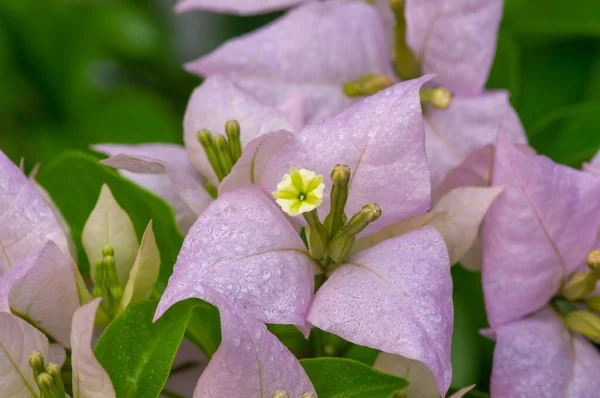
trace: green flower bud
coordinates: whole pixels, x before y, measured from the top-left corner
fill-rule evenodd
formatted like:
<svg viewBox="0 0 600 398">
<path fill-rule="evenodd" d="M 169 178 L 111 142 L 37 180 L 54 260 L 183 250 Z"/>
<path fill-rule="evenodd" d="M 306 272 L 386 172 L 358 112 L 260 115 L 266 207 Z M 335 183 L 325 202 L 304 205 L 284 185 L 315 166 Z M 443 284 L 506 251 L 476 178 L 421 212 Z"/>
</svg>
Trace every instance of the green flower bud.
<svg viewBox="0 0 600 398">
<path fill-rule="evenodd" d="M 279 389 L 277 390 L 276 390 L 272 396 L 272 398 L 290 398 L 290 394 L 287 391 Z"/>
<path fill-rule="evenodd" d="M 587 265 L 591 270 L 600 271 L 600 250 L 592 250 L 588 255 L 586 259 L 586 263 Z"/>
<path fill-rule="evenodd" d="M 591 312 L 578 310 L 570 313 L 566 316 L 565 321 L 566 326 L 571 330 L 582 335 L 595 343 L 600 343 L 600 318 Z"/>
<path fill-rule="evenodd" d="M 338 164 L 333 169 L 331 173 L 331 177 L 333 184 L 330 196 L 330 200 L 331 206 L 330 211 L 324 221 L 324 224 L 330 233 L 330 236 L 335 236 L 345 223 L 347 219 L 347 217 L 344 211 L 348 196 L 348 188 L 351 174 L 350 169 L 347 165 Z"/>
<path fill-rule="evenodd" d="M 375 94 L 380 91 L 393 85 L 395 81 L 390 77 L 385 75 L 371 74 L 366 74 L 354 80 L 349 81 L 343 84 L 342 88 L 345 95 L 352 98 L 354 97 L 369 96 Z"/>
<path fill-rule="evenodd" d="M 225 137 L 221 135 L 219 135 L 214 138 L 214 142 L 222 169 L 224 174 L 224 177 L 228 175 L 231 171 L 233 166 L 233 162 L 228 143 Z"/>
<path fill-rule="evenodd" d="M 211 133 L 207 130 L 203 130 L 198 133 L 198 140 L 202 146 L 209 162 L 219 181 L 222 181 L 225 175 L 223 170 L 221 164 Z"/>
<path fill-rule="evenodd" d="M 231 120 L 226 123 L 225 128 L 226 133 L 229 143 L 229 148 L 232 160 L 234 164 L 241 156 L 242 150 L 240 138 L 241 136 L 241 129 L 239 123 L 235 120 Z"/>
<path fill-rule="evenodd" d="M 106 245 L 102 250 L 102 255 L 103 257 L 108 256 L 114 256 L 114 249 L 112 246 L 108 245 Z"/>
<path fill-rule="evenodd" d="M 594 272 L 578 272 L 571 276 L 567 282 L 561 287 L 560 293 L 567 299 L 573 301 L 580 300 L 591 294 L 594 291 L 597 279 Z"/>
<path fill-rule="evenodd" d="M 443 87 L 432 88 L 434 89 L 423 87 L 420 91 L 420 99 L 423 104 L 429 104 L 438 109 L 446 109 L 450 106 L 452 98 L 452 93 L 447 89 Z"/>
<path fill-rule="evenodd" d="M 40 374 L 44 372 L 45 366 L 44 359 L 42 355 L 39 351 L 35 350 L 31 354 L 28 359 L 29 366 L 33 369 L 34 378 L 37 378 Z"/>
<path fill-rule="evenodd" d="M 59 397 L 65 397 L 65 389 L 64 384 L 62 378 L 61 371 L 60 367 L 56 364 L 50 362 L 46 368 L 45 372 L 51 376 L 54 381 L 54 385 L 56 388 Z"/>
<path fill-rule="evenodd" d="M 600 296 L 593 296 L 585 300 L 585 305 L 591 310 L 595 312 L 599 312 L 600 314 Z"/>
<path fill-rule="evenodd" d="M 405 14 L 405 0 L 389 0 L 389 4 L 395 18 L 393 56 L 394 65 L 398 73 L 403 80 L 412 79 L 421 76 L 420 66 L 419 62 L 406 41 L 406 34 L 407 32 Z"/>
<path fill-rule="evenodd" d="M 315 259 L 322 259 L 325 257 L 329 240 L 329 234 L 326 227 L 322 224 L 318 218 L 318 214 L 316 209 L 309 212 L 303 213 L 303 215 L 308 224 L 306 228 L 306 236 L 311 256 Z"/>
<path fill-rule="evenodd" d="M 41 397 L 46 398 L 64 398 L 64 393 L 61 397 L 54 383 L 54 380 L 52 376 L 46 373 L 42 373 L 36 378 L 36 382 L 39 388 L 41 393 Z"/>
<path fill-rule="evenodd" d="M 103 260 L 97 260 L 95 265 L 96 273 L 96 278 L 93 289 L 93 297 L 102 297 L 104 294 L 104 286 L 106 282 L 106 275 L 105 268 Z"/>
<path fill-rule="evenodd" d="M 301 398 L 315 398 L 315 397 L 314 393 L 313 393 L 309 391 L 302 393 L 300 397 Z"/>
<path fill-rule="evenodd" d="M 376 204 L 369 204 L 362 207 L 362 209 L 352 217 L 345 227 L 334 237 L 329 246 L 329 256 L 337 263 L 343 262 L 352 252 L 355 241 L 356 235 L 362 231 L 372 222 L 377 220 L 381 215 L 381 208 Z"/>
</svg>

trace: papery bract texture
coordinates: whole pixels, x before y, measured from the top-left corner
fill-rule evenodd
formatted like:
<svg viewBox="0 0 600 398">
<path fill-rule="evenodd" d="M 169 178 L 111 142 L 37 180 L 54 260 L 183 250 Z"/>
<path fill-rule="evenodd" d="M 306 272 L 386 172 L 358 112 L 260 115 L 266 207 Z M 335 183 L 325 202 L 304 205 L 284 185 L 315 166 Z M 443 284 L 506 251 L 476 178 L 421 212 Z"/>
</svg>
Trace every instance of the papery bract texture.
<svg viewBox="0 0 600 398">
<path fill-rule="evenodd" d="M 250 15 L 270 12 L 287 8 L 309 0 L 181 0 L 176 6 L 176 12 L 185 12 L 195 10 L 202 10 L 222 13 L 226 13 L 244 15 Z"/>
<path fill-rule="evenodd" d="M 23 259 L 6 273 L 0 277 L 0 310 L 7 311 L 6 303 L 13 312 L 28 320 L 41 330 L 48 334 L 65 347 L 70 347 L 69 341 L 71 330 L 71 320 L 74 312 L 79 306 L 79 302 L 74 271 L 69 255 L 64 253 L 54 242 L 50 241 L 41 249 Z"/>
<path fill-rule="evenodd" d="M 194 394 L 194 398 L 249 397 L 271 398 L 277 390 L 286 391 L 290 397 L 298 397 L 302 394 L 308 392 L 315 394 L 314 388 L 304 370 L 293 354 L 261 323 L 242 309 L 229 303 L 229 300 L 212 291 L 213 304 L 219 308 L 221 320 L 222 339 L 221 344 L 200 378 Z"/>
<path fill-rule="evenodd" d="M 244 92 L 229 80 L 221 76 L 208 77 L 208 79 L 192 93 L 184 117 L 184 142 L 190 159 L 200 172 L 204 176 L 216 184 L 217 180 L 213 170 L 198 139 L 198 133 L 205 128 L 213 134 L 225 134 L 225 124 L 231 120 L 237 120 L 240 126 L 241 132 L 240 140 L 243 148 L 253 139 L 264 134 L 281 130 L 293 131 L 292 125 L 284 113 L 276 108 L 259 102 L 252 96 Z M 248 51 L 257 52 L 257 48 L 247 48 Z"/>
<path fill-rule="evenodd" d="M 68 243 L 64 233 L 54 213 L 34 185 L 4 153 L 0 150 L 0 226 L 0 276 L 26 256 L 42 248 L 49 241 L 53 241 L 65 253 L 69 253 Z"/>
<path fill-rule="evenodd" d="M 209 205 L 211 199 L 204 189 L 201 183 L 201 176 L 190 161 L 184 147 L 172 144 L 154 143 L 152 144 L 129 145 L 111 144 L 99 144 L 92 147 L 96 151 L 108 154 L 111 158 L 100 161 L 101 163 L 118 169 L 123 176 L 158 195 L 173 207 L 180 227 L 186 231 L 196 218 Z"/>
<path fill-rule="evenodd" d="M 438 232 L 431 226 L 387 240 L 371 248 L 353 255 L 346 263 L 334 272 L 316 294 L 307 321 L 321 329 L 335 334 L 349 341 L 422 362 L 434 375 L 441 395 L 445 395 L 450 384 L 452 374 L 450 355 L 453 319 L 452 294 L 452 283 L 446 246 Z"/>
<path fill-rule="evenodd" d="M 407 397 L 432 398 L 440 398 L 440 394 L 435 377 L 427 367 L 427 366 L 418 361 L 409 359 L 399 355 L 381 352 L 373 365 L 374 368 L 389 374 L 404 378 L 410 382 L 409 386 L 403 390 Z"/>
<path fill-rule="evenodd" d="M 436 81 L 454 92 L 464 94 L 476 94 L 485 86 L 495 53 L 498 29 L 502 14 L 503 0 L 406 0 L 405 16 L 407 25 L 407 41 L 421 65 L 422 73 L 437 73 Z"/>
<path fill-rule="evenodd" d="M 550 398 L 555 397 L 578 398 L 596 398 L 600 389 L 600 380 L 597 375 L 597 370 L 600 366 L 600 356 L 594 346 L 580 336 L 571 334 L 557 315 L 551 308 L 545 308 L 535 315 L 519 320 L 496 329 L 496 342 L 491 383 L 491 394 L 495 397 L 529 397 Z"/>
<path fill-rule="evenodd" d="M 311 302 L 314 282 L 314 265 L 300 237 L 272 200 L 257 187 L 246 187 L 224 194 L 209 207 L 191 228 L 184 242 L 167 287 L 157 309 L 156 318 L 163 314 L 173 303 L 192 297 L 211 301 L 211 290 L 205 289 L 204 285 L 223 295 L 234 304 L 243 307 L 264 323 L 284 323 L 305 326 L 305 317 Z"/>
<path fill-rule="evenodd" d="M 225 75 L 260 100 L 275 106 L 299 95 L 305 99 L 305 110 L 308 122 L 319 120 L 337 113 L 348 106 L 352 101 L 342 93 L 342 84 L 366 74 L 385 74 L 391 76 L 389 49 L 377 10 L 362 2 L 333 1 L 313 2 L 288 12 L 285 16 L 258 30 L 227 42 L 213 52 L 186 65 L 186 70 L 204 76 L 219 74 Z"/>
<path fill-rule="evenodd" d="M 34 379 L 32 370 L 28 363 L 28 359 L 32 352 L 38 350 L 45 359 L 48 351 L 48 339 L 39 331 L 22 319 L 9 313 L 0 313 L 0 398 L 13 398 L 17 397 L 30 398 L 39 398 L 39 389 Z"/>
<path fill-rule="evenodd" d="M 499 187 L 462 187 L 450 191 L 436 203 L 433 209 L 427 213 L 419 214 L 389 226 L 359 240 L 354 247 L 355 252 L 371 247 L 385 240 L 428 225 L 434 226 L 442 236 L 448 249 L 451 264 L 459 263 L 474 244 L 478 236 L 481 223 L 490 205 L 503 189 Z"/>
<path fill-rule="evenodd" d="M 92 349 L 92 337 L 96 312 L 100 303 L 101 298 L 97 298 L 81 307 L 75 313 L 73 319 L 73 325 L 71 338 L 72 356 L 71 360 L 72 364 L 73 378 L 73 398 L 112 398 L 116 397 L 112 384 L 108 375 L 94 356 Z"/>
<path fill-rule="evenodd" d="M 273 192 L 284 174 L 292 167 L 308 169 L 327 177 L 336 164 L 346 164 L 351 168 L 352 176 L 350 182 L 346 213 L 351 216 L 364 205 L 370 203 L 376 203 L 382 208 L 382 216 L 365 230 L 365 234 L 426 210 L 430 207 L 430 194 L 429 175 L 425 150 L 423 123 L 419 94 L 420 86 L 430 78 L 425 77 L 397 84 L 357 103 L 341 113 L 320 123 L 308 126 L 283 145 L 267 167 L 260 184 L 268 192 Z M 318 209 L 323 219 L 329 210 L 329 192 L 332 184 L 326 184 L 323 202 Z"/>
<path fill-rule="evenodd" d="M 482 233 L 483 249 L 483 284 L 489 323 L 494 328 L 540 309 L 556 294 L 560 285 L 583 261 L 594 244 L 600 225 L 600 178 L 555 163 L 543 156 L 533 155 L 513 145 L 501 136 L 497 145 L 494 164 L 493 185 L 503 186 L 504 190 L 492 205 L 485 219 Z"/>
<path fill-rule="evenodd" d="M 435 190 L 448 173 L 474 151 L 487 145 L 496 143 L 499 130 L 510 142 L 521 143 L 527 142 L 523 127 L 516 113 L 510 104 L 507 91 L 493 91 L 470 97 L 453 96 L 450 108 L 443 110 L 439 110 L 432 107 L 427 107 L 424 112 L 427 150 L 431 171 L 432 185 Z"/>
<path fill-rule="evenodd" d="M 231 172 L 222 182 L 219 186 L 219 193 L 222 194 L 244 186 L 258 183 L 260 178 L 265 171 L 274 154 L 292 137 L 292 133 L 282 130 L 277 132 L 265 134 L 254 139 L 246 146 L 240 158 L 233 167 Z"/>
</svg>

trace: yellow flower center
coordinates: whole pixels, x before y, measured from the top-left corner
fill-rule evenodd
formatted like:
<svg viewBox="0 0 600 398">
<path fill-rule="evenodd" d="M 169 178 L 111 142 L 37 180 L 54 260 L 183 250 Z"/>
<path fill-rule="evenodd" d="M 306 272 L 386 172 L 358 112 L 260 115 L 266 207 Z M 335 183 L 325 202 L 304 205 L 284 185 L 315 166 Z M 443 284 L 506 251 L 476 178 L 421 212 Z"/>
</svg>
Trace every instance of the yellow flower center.
<svg viewBox="0 0 600 398">
<path fill-rule="evenodd" d="M 291 216 L 296 216 L 300 214 L 312 211 L 321 204 L 323 196 L 324 187 L 322 175 L 318 175 L 314 172 L 309 170 L 292 168 L 289 174 L 285 174 L 281 182 L 277 186 L 277 190 L 272 193 L 281 209 Z"/>
</svg>

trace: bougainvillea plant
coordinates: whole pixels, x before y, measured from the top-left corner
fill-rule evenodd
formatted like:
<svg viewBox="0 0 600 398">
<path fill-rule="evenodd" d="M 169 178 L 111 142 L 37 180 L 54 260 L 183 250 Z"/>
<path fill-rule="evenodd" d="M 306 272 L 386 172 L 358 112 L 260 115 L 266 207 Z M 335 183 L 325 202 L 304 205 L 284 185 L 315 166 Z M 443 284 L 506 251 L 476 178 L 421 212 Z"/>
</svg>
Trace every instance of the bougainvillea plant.
<svg viewBox="0 0 600 398">
<path fill-rule="evenodd" d="M 501 0 L 322 0 L 181 0 L 175 8 L 180 12 L 197 10 L 244 15 L 278 12 L 284 14 L 258 30 L 229 40 L 210 53 L 186 64 L 184 69 L 205 79 L 190 96 L 183 120 L 182 145 L 152 142 L 121 144 L 98 142 L 86 153 L 66 154 L 28 175 L 0 150 L 0 398 L 184 398 L 300 398 L 583 397 L 599 397 L 600 281 L 600 156 L 578 170 L 558 164 L 532 150 L 506 91 L 484 89 L 495 52 L 503 5 Z M 466 342 L 481 337 L 493 360 L 487 375 L 463 359 L 483 355 Z M 472 307 L 488 322 L 469 321 Z"/>
</svg>

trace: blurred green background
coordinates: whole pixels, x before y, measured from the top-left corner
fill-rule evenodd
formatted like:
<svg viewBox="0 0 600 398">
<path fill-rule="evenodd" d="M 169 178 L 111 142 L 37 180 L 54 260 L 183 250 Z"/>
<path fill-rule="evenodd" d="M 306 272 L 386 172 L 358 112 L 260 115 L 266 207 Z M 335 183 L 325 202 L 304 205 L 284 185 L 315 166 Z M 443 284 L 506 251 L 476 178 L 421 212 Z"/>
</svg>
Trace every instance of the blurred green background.
<svg viewBox="0 0 600 398">
<path fill-rule="evenodd" d="M 36 162 L 45 164 L 66 149 L 83 149 L 96 142 L 181 142 L 181 121 L 188 96 L 200 80 L 183 72 L 181 64 L 209 51 L 228 38 L 251 30 L 275 18 L 278 14 L 247 18 L 196 12 L 178 15 L 172 12 L 175 0 L 1 0 L 0 5 L 0 146 L 14 160 L 25 157 L 28 169 Z M 600 0 L 581 0 L 575 3 L 558 0 L 548 0 L 541 4 L 535 0 L 506 0 L 497 56 L 490 78 L 489 87 L 510 89 L 513 101 L 535 148 L 559 161 L 577 166 L 595 152 L 600 142 L 600 45 Z"/>
</svg>

